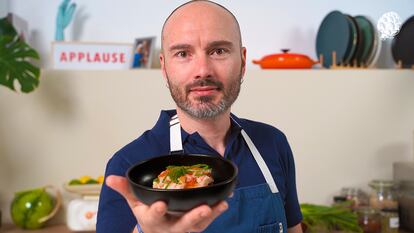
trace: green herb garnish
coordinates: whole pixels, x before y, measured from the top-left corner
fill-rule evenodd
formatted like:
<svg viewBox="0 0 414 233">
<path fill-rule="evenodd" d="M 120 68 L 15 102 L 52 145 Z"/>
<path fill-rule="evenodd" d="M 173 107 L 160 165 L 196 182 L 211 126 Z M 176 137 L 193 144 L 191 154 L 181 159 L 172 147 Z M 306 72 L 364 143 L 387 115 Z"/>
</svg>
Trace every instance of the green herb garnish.
<svg viewBox="0 0 414 233">
<path fill-rule="evenodd" d="M 188 167 L 184 166 L 174 166 L 176 167 L 168 168 L 169 170 L 168 176 L 170 177 L 171 181 L 177 183 L 179 178 L 182 176 L 183 176 L 188 173 Z"/>
<path fill-rule="evenodd" d="M 171 165 L 166 167 L 167 171 L 168 169 L 168 173 L 165 177 L 163 181 L 164 183 L 164 181 L 167 176 L 169 176 L 172 182 L 178 183 L 178 179 L 182 176 L 186 175 L 186 174 L 190 173 L 190 170 L 196 168 L 203 169 L 200 171 L 195 171 L 194 174 L 196 176 L 202 176 L 204 171 L 209 169 L 209 166 L 206 164 L 195 164 L 197 165 L 187 166 L 181 166 Z M 156 182 L 158 182 L 158 180 L 153 180 Z"/>
</svg>

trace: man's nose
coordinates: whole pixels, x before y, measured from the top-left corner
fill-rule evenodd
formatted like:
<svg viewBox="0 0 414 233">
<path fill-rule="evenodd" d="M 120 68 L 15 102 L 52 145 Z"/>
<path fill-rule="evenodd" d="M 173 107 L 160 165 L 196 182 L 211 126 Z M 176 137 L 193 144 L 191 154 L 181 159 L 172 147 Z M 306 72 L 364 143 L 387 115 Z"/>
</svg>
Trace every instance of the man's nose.
<svg viewBox="0 0 414 233">
<path fill-rule="evenodd" d="M 198 56 L 196 61 L 195 68 L 196 73 L 195 74 L 195 78 L 198 79 L 203 78 L 207 78 L 212 76 L 212 66 L 211 61 L 210 61 L 208 56 L 206 55 L 202 55 Z"/>
</svg>

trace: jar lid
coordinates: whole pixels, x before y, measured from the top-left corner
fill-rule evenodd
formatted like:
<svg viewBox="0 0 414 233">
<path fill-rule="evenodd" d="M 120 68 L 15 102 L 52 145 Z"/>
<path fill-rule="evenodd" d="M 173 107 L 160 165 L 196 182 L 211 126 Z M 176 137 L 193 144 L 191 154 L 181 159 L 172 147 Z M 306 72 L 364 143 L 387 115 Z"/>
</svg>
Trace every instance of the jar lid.
<svg viewBox="0 0 414 233">
<path fill-rule="evenodd" d="M 362 192 L 363 191 L 359 188 L 355 187 L 345 187 L 341 188 L 341 193 L 344 194 L 348 194 L 346 195 L 353 194 L 358 194 Z"/>
<path fill-rule="evenodd" d="M 379 210 L 371 207 L 365 206 L 361 207 L 356 208 L 356 212 L 360 214 L 367 215 L 375 215 L 380 213 Z"/>
<path fill-rule="evenodd" d="M 390 180 L 372 180 L 369 184 L 370 187 L 375 188 L 393 188 L 397 186 L 397 182 Z"/>
</svg>

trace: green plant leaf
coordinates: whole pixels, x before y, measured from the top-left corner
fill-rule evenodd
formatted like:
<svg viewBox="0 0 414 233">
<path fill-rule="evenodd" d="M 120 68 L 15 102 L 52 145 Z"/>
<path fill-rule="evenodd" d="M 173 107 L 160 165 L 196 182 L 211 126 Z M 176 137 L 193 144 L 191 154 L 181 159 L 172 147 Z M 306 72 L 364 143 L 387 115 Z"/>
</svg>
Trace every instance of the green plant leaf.
<svg viewBox="0 0 414 233">
<path fill-rule="evenodd" d="M 17 33 L 13 26 L 10 23 L 7 18 L 7 17 L 0 19 L 0 37 L 7 35 L 14 37 Z"/>
<path fill-rule="evenodd" d="M 39 59 L 38 53 L 26 43 L 20 40 L 17 34 L 13 35 L 4 35 L 0 36 L 0 84 L 4 85 L 12 90 L 15 90 L 14 84 L 16 79 L 20 83 L 21 91 L 27 93 L 32 91 L 39 85 L 40 70 L 39 68 L 30 63 L 30 59 Z"/>
</svg>

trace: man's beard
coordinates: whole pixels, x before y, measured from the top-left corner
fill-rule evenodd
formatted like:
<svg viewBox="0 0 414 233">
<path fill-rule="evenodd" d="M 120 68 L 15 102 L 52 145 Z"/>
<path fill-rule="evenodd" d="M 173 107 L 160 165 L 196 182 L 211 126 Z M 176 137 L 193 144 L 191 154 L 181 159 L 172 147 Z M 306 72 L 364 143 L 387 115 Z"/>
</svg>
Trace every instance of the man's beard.
<svg viewBox="0 0 414 233">
<path fill-rule="evenodd" d="M 181 87 L 171 82 L 167 73 L 167 79 L 171 95 L 178 107 L 191 116 L 191 117 L 201 119 L 207 119 L 216 117 L 228 110 L 237 98 L 239 94 L 240 90 L 242 75 L 241 70 L 238 76 L 239 78 L 229 83 L 229 86 L 225 89 L 222 83 L 210 77 L 205 78 L 196 80 L 190 84 L 186 85 L 185 87 Z M 223 96 L 217 104 L 213 103 L 214 97 L 212 96 L 200 96 L 195 98 L 196 103 L 188 98 L 188 94 L 192 88 L 197 87 L 202 87 L 205 86 L 211 86 L 216 87 L 218 91 L 223 91 Z"/>
</svg>

